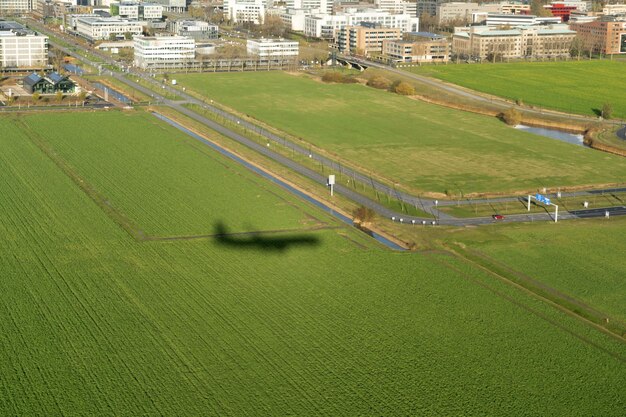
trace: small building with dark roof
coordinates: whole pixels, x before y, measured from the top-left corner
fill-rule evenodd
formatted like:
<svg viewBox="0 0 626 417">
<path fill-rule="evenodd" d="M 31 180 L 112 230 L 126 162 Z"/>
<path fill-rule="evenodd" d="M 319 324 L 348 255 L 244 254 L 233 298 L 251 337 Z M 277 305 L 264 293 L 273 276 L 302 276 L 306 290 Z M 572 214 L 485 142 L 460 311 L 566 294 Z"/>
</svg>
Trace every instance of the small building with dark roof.
<svg viewBox="0 0 626 417">
<path fill-rule="evenodd" d="M 55 72 L 48 74 L 47 79 L 53 84 L 54 92 L 71 93 L 75 92 L 75 83 L 67 77 L 59 74 Z"/>
<path fill-rule="evenodd" d="M 66 94 L 75 92 L 76 86 L 74 82 L 67 77 L 54 72 L 42 77 L 35 73 L 33 73 L 23 79 L 23 87 L 26 92 L 30 94 L 36 93 L 43 94 L 53 94 L 59 92 Z"/>
<path fill-rule="evenodd" d="M 24 90 L 30 94 L 36 93 L 45 94 L 49 94 L 54 93 L 54 87 L 52 83 L 46 78 L 42 77 L 35 73 L 33 73 L 23 79 L 23 86 Z"/>
</svg>

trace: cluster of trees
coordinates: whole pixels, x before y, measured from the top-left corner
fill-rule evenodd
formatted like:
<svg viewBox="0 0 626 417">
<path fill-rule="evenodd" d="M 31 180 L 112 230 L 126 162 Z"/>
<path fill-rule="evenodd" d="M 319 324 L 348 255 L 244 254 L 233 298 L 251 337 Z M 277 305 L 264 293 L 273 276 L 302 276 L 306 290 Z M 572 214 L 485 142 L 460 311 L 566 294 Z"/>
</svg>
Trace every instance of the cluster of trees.
<svg viewBox="0 0 626 417">
<path fill-rule="evenodd" d="M 407 82 L 403 81 L 397 80 L 393 82 L 385 77 L 378 75 L 374 75 L 365 84 L 373 88 L 388 90 L 397 94 L 404 95 L 415 95 L 415 89 L 413 85 Z"/>
</svg>

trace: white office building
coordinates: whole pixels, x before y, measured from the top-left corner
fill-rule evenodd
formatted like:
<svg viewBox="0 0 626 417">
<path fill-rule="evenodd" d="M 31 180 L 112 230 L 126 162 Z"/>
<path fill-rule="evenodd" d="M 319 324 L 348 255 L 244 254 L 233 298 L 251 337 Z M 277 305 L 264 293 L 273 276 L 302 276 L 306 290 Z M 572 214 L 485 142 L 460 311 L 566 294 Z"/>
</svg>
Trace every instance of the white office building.
<svg viewBox="0 0 626 417">
<path fill-rule="evenodd" d="M 152 0 L 153 3 L 157 3 L 163 6 L 164 11 L 173 12 L 183 12 L 187 10 L 186 0 Z"/>
<path fill-rule="evenodd" d="M 247 39 L 247 53 L 251 55 L 255 55 L 261 58 L 286 57 L 297 57 L 299 53 L 299 44 L 297 41 L 293 41 L 281 39 Z"/>
<path fill-rule="evenodd" d="M 122 36 L 126 34 L 137 35 L 142 33 L 142 27 L 147 24 L 145 22 L 122 19 L 118 17 L 81 17 L 76 20 L 76 32 L 81 36 L 92 41 L 109 39 L 111 35 Z"/>
<path fill-rule="evenodd" d="M 218 39 L 219 30 L 218 26 L 205 21 L 193 20 L 177 20 L 168 22 L 168 30 L 171 32 L 181 36 L 192 37 L 195 39 Z"/>
<path fill-rule="evenodd" d="M 122 2 L 117 6 L 118 14 L 121 18 L 139 20 L 160 20 L 163 16 L 163 5 L 155 3 L 124 2 Z"/>
<path fill-rule="evenodd" d="M 561 17 L 540 17 L 533 15 L 522 15 L 502 14 L 488 13 L 486 20 L 486 26 L 519 26 L 545 24 L 561 24 Z"/>
<path fill-rule="evenodd" d="M 35 0 L 0 0 L 0 13 L 4 15 L 17 14 L 32 11 L 36 4 Z"/>
<path fill-rule="evenodd" d="M 312 10 L 317 10 L 317 13 L 321 13 L 332 14 L 333 6 L 333 0 L 286 0 L 285 5 L 287 9 L 291 9 Z"/>
<path fill-rule="evenodd" d="M 0 31 L 0 67 L 4 69 L 20 68 L 37 69 L 46 67 L 48 63 L 48 37 L 30 32 L 4 31 Z"/>
<path fill-rule="evenodd" d="M 162 68 L 162 69 L 183 67 L 191 63 L 195 60 L 195 39 L 179 36 L 145 36 L 139 35 L 133 37 L 134 49 L 134 65 L 145 69 L 152 68 Z"/>
<path fill-rule="evenodd" d="M 225 18 L 230 20 L 234 23 L 247 22 L 258 24 L 262 23 L 267 9 L 267 0 L 224 0 L 224 14 Z"/>
<path fill-rule="evenodd" d="M 417 13 L 417 2 L 413 1 L 395 0 L 375 0 L 374 3 L 375 7 L 382 10 L 387 11 L 393 14 L 408 14 L 414 17 L 419 17 Z"/>
<path fill-rule="evenodd" d="M 334 15 L 315 15 L 306 17 L 304 31 L 305 35 L 311 37 L 329 39 L 334 38 L 336 32 L 341 29 L 347 26 L 356 26 L 363 22 L 370 23 L 375 23 L 387 28 L 398 28 L 405 32 L 419 32 L 419 18 L 406 14 L 394 14 L 378 9 L 363 9 L 349 8 L 343 13 L 338 13 Z"/>
</svg>

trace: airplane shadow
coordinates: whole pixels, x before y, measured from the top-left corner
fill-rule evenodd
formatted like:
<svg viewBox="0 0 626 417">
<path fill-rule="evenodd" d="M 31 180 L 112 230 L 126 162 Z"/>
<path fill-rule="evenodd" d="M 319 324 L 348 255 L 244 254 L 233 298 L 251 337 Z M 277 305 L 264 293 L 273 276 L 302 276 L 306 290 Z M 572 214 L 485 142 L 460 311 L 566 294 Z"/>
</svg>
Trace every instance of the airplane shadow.
<svg viewBox="0 0 626 417">
<path fill-rule="evenodd" d="M 317 236 L 301 234 L 289 234 L 289 236 L 280 236 L 272 235 L 272 232 L 230 232 L 224 223 L 220 221 L 214 225 L 214 236 L 215 240 L 219 245 L 231 247 L 245 250 L 249 249 L 266 251 L 283 252 L 292 247 L 298 247 L 305 246 L 314 247 L 320 245 L 320 240 Z"/>
</svg>

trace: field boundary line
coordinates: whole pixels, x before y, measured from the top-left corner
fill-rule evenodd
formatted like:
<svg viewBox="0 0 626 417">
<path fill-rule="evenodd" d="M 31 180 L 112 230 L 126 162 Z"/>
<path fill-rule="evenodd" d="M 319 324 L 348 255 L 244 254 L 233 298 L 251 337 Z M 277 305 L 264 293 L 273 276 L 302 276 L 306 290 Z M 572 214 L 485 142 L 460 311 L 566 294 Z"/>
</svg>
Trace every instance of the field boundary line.
<svg viewBox="0 0 626 417">
<path fill-rule="evenodd" d="M 568 315 L 577 319 L 589 325 L 623 343 L 626 343 L 624 329 L 616 328 L 614 332 L 612 329 L 599 324 L 577 311 L 569 308 L 565 305 L 559 302 L 558 298 L 554 300 L 545 295 L 533 290 L 532 287 L 528 287 L 508 276 L 495 270 L 499 266 L 495 265 L 485 265 L 473 259 L 467 255 L 457 249 L 446 247 L 460 259 L 467 263 L 476 267 L 482 270 L 513 287 L 518 289 L 562 311 Z M 626 362 L 626 356 L 620 360 Z M 554 290 L 555 294 L 559 294 L 559 291 Z M 567 295 L 563 294 L 564 298 L 567 299 Z"/>
<path fill-rule="evenodd" d="M 435 262 L 458 273 L 463 278 L 491 292 L 497 296 L 532 314 L 545 321 L 551 325 L 571 335 L 589 345 L 613 357 L 623 363 L 626 363 L 626 357 L 619 353 L 614 352 L 602 346 L 585 336 L 581 335 L 561 324 L 537 310 L 510 296 L 477 279 L 470 276 L 462 271 L 458 268 L 441 259 L 434 259 Z M 453 251 L 454 258 L 471 266 L 476 267 L 490 275 L 494 275 L 501 281 L 523 291 L 525 293 L 532 297 L 545 302 L 563 312 L 569 316 L 584 322 L 594 327 L 607 335 L 612 336 L 619 341 L 624 342 L 623 338 L 568 310 L 549 300 L 521 286 L 478 264 L 467 259 Z"/>
<path fill-rule="evenodd" d="M 39 134 L 35 132 L 21 120 L 17 119 L 15 121 L 26 134 L 25 136 L 47 157 L 84 193 L 104 212 L 104 214 L 125 231 L 136 241 L 143 241 L 147 235 L 129 218 L 122 212 L 113 207 L 107 198 L 96 189 L 93 185 L 86 181 L 77 173 L 75 168 L 55 151 Z"/>
</svg>

